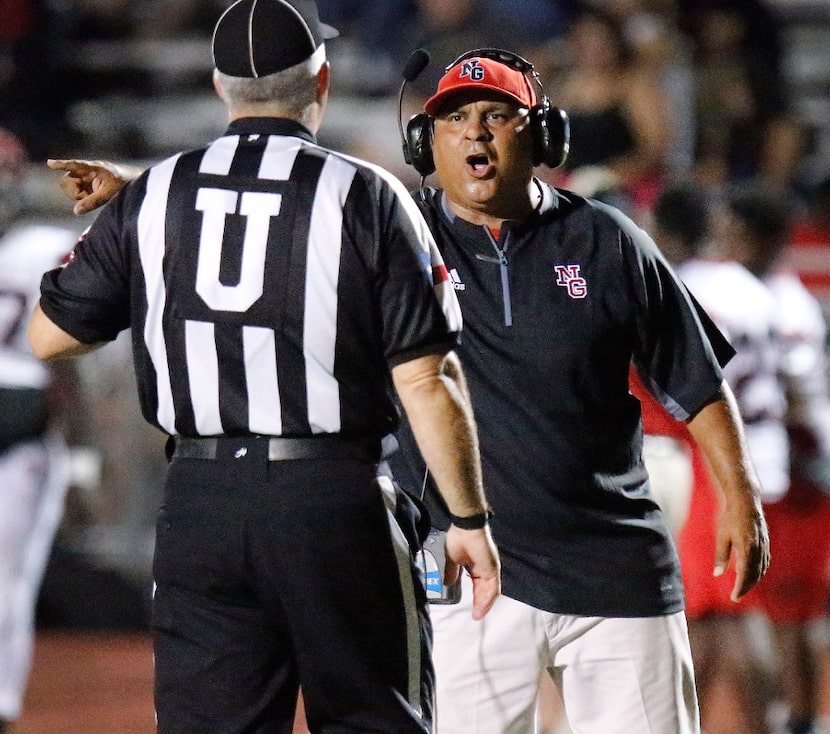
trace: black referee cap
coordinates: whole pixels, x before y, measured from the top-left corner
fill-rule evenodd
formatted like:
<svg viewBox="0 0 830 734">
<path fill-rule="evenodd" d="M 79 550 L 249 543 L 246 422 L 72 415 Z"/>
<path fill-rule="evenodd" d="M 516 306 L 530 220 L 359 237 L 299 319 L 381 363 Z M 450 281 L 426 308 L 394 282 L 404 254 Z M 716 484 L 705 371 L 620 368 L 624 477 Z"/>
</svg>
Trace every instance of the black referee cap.
<svg viewBox="0 0 830 734">
<path fill-rule="evenodd" d="M 221 16 L 215 27 L 212 46 L 215 67 L 222 73 L 236 77 L 256 78 L 279 72 L 304 61 L 327 39 L 338 35 L 338 30 L 319 21 L 316 3 L 308 0 L 237 0 Z"/>
</svg>

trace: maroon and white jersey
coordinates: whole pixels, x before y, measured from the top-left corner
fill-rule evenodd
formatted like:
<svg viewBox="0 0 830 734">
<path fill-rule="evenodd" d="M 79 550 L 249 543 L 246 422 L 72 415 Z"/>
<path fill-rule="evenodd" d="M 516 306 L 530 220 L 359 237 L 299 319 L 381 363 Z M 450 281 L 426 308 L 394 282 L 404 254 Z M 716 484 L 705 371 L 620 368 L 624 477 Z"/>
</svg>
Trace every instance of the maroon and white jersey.
<svg viewBox="0 0 830 734">
<path fill-rule="evenodd" d="M 43 273 L 59 265 L 70 253 L 77 239 L 77 234 L 65 228 L 46 225 L 27 224 L 13 228 L 0 239 L 0 387 L 43 389 L 49 381 L 49 369 L 32 355 L 28 340 L 27 331 L 31 313 L 40 295 L 40 281 Z"/>
<path fill-rule="evenodd" d="M 47 411 L 44 391 L 50 380 L 50 369 L 31 354 L 27 333 L 31 312 L 38 300 L 40 280 L 44 271 L 58 265 L 71 251 L 77 239 L 76 233 L 60 227 L 22 223 L 0 238 L 0 580 L 0 662 L 0 720 L 17 718 L 22 708 L 31 662 L 34 633 L 34 605 L 55 532 L 63 513 L 64 499 L 69 480 L 69 463 L 65 443 L 60 436 L 46 431 Z"/>
<path fill-rule="evenodd" d="M 734 261 L 692 259 L 677 267 L 678 273 L 689 289 L 736 350 L 736 355 L 724 369 L 724 375 L 734 393 L 745 426 L 748 449 L 762 485 L 762 499 L 766 502 L 776 501 L 786 493 L 789 485 L 789 442 L 784 422 L 786 399 L 779 373 L 781 358 L 776 336 L 777 308 L 772 292 L 746 268 Z"/>
<path fill-rule="evenodd" d="M 808 290 L 794 271 L 781 269 L 773 272 L 764 281 L 773 294 L 776 304 L 776 331 L 782 353 L 781 371 L 786 387 L 788 400 L 786 421 L 789 426 L 798 430 L 807 442 L 797 459 L 801 462 L 809 462 L 810 467 L 802 467 L 810 472 L 812 478 L 824 486 L 830 486 L 830 396 L 828 389 L 828 365 L 826 349 L 827 328 L 820 302 Z"/>
</svg>

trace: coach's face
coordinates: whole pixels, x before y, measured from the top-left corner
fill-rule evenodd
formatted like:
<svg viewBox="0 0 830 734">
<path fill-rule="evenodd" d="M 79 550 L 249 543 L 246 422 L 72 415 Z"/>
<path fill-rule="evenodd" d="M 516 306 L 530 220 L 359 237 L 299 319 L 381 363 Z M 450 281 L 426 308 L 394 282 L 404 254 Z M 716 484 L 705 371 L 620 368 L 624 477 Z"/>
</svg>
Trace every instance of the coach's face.
<svg viewBox="0 0 830 734">
<path fill-rule="evenodd" d="M 461 217 L 475 223 L 486 223 L 487 219 L 518 219 L 529 213 L 528 188 L 533 172 L 533 146 L 527 108 L 519 106 L 511 97 L 486 90 L 461 91 L 446 100 L 435 117 L 433 143 L 433 149 L 436 172 L 449 199 L 451 209 Z"/>
</svg>

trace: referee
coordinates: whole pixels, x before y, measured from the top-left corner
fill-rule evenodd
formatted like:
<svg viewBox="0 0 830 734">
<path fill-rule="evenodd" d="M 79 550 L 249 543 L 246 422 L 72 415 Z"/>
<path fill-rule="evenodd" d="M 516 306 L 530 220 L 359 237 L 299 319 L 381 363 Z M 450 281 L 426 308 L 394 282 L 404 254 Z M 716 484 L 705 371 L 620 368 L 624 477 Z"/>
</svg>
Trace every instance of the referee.
<svg viewBox="0 0 830 734">
<path fill-rule="evenodd" d="M 160 733 L 290 732 L 298 687 L 302 686 L 311 731 L 422 734 L 431 730 L 433 678 L 424 591 L 412 559 L 418 544 L 414 515 L 388 478 L 377 475 L 382 439 L 397 428 L 393 383 L 456 523 L 447 536 L 449 557 L 470 570 L 475 582 L 475 619 L 484 616 L 499 592 L 499 564 L 489 531 L 475 433 L 464 379 L 453 351 L 461 328 L 460 310 L 433 240 L 405 188 L 384 170 L 320 147 L 315 141 L 328 95 L 330 70 L 323 42 L 337 32 L 320 22 L 314 3 L 297 0 L 238 0 L 219 18 L 213 38 L 215 88 L 230 112 L 228 132 L 204 148 L 176 155 L 144 172 L 103 210 L 65 267 L 45 274 L 29 333 L 34 352 L 41 360 L 84 353 L 131 327 L 140 401 L 145 418 L 171 436 L 164 502 L 158 518 L 154 573 L 155 699 Z"/>
</svg>

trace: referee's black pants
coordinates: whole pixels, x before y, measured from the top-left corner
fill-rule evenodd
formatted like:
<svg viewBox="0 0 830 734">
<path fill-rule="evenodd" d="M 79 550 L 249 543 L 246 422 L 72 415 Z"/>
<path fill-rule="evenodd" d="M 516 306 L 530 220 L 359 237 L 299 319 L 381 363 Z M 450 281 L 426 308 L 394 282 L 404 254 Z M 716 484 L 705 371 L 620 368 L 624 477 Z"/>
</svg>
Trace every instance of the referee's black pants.
<svg viewBox="0 0 830 734">
<path fill-rule="evenodd" d="M 431 634 L 423 589 L 404 538 L 417 544 L 406 524 L 390 522 L 388 493 L 381 492 L 373 463 L 350 460 L 310 460 L 272 461 L 249 454 L 235 460 L 173 459 L 167 473 L 164 502 L 158 517 L 154 572 L 155 704 L 160 734 L 290 734 L 298 689 L 302 685 L 308 723 L 314 733 L 385 732 L 392 734 L 423 734 L 431 729 L 434 681 L 430 657 Z"/>
</svg>

